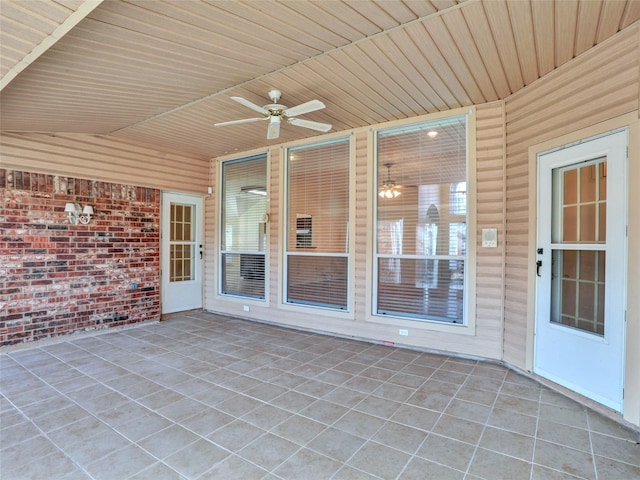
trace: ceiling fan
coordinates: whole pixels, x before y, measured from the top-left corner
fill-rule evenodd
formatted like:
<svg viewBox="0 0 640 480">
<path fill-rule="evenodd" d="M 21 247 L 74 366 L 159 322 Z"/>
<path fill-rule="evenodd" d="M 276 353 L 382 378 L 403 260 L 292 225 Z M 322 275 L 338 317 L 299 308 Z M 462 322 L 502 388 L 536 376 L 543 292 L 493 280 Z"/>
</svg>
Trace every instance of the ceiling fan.
<svg viewBox="0 0 640 480">
<path fill-rule="evenodd" d="M 292 125 L 307 128 L 318 131 L 327 132 L 332 128 L 331 124 L 322 123 L 313 121 L 296 118 L 297 116 L 325 108 L 325 104 L 318 100 L 312 100 L 294 107 L 289 108 L 284 105 L 278 103 L 282 93 L 278 89 L 273 89 L 268 92 L 269 97 L 273 103 L 261 107 L 248 100 L 241 97 L 232 96 L 231 99 L 261 114 L 261 117 L 243 119 L 224 122 L 214 124 L 214 126 L 223 126 L 267 120 L 269 120 L 269 124 L 267 132 L 267 139 L 275 139 L 279 137 L 280 127 L 283 120 Z"/>
<path fill-rule="evenodd" d="M 392 163 L 385 163 L 384 165 L 387 169 L 387 178 L 383 181 L 378 193 L 381 198 L 385 198 L 390 199 L 395 198 L 401 195 L 401 189 L 410 188 L 416 188 L 416 185 L 400 185 L 395 182 L 396 181 L 391 179 L 390 171 L 394 164 Z"/>
</svg>

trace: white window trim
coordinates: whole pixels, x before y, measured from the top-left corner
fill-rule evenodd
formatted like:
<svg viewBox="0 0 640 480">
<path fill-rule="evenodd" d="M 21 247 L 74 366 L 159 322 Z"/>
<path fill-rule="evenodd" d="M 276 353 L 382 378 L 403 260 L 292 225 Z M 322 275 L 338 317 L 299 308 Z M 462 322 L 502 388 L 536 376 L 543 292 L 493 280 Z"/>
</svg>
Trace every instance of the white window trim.
<svg viewBox="0 0 640 480">
<path fill-rule="evenodd" d="M 223 211 L 224 207 L 223 190 L 223 164 L 230 162 L 239 161 L 264 155 L 266 159 L 267 183 L 267 203 L 270 199 L 270 156 L 268 150 L 256 150 L 254 151 L 245 152 L 240 156 L 228 156 L 217 158 L 216 179 L 216 190 L 214 195 L 216 196 L 216 217 L 217 231 L 215 235 L 215 250 L 216 254 L 215 267 L 215 282 L 213 286 L 213 298 L 218 302 L 229 302 L 229 304 L 247 305 L 257 307 L 268 307 L 270 304 L 270 274 L 269 270 L 270 254 L 269 225 L 267 221 L 267 248 L 264 253 L 265 255 L 265 273 L 264 298 L 245 296 L 221 292 L 223 284 L 221 262 L 223 251 L 222 247 L 221 236 L 225 229 L 223 222 Z M 233 253 L 244 253 L 242 252 L 230 252 Z"/>
<path fill-rule="evenodd" d="M 349 180 L 350 192 L 355 192 L 356 182 L 355 174 L 356 162 L 356 151 L 355 132 L 345 136 L 344 133 L 328 136 L 324 136 L 322 141 L 311 142 L 307 139 L 297 142 L 292 142 L 280 148 L 280 165 L 279 180 L 280 208 L 279 215 L 282 220 L 280 224 L 278 251 L 281 259 L 278 263 L 278 308 L 283 310 L 308 314 L 312 314 L 340 319 L 355 320 L 353 288 L 355 277 L 355 235 L 348 234 L 348 252 L 344 254 L 330 254 L 334 256 L 340 256 L 347 257 L 348 271 L 347 308 L 342 310 L 314 305 L 295 304 L 286 302 L 286 294 L 288 282 L 287 267 L 287 257 L 289 253 L 287 249 L 288 229 L 288 183 L 287 160 L 290 150 L 346 140 L 349 142 Z M 349 228 L 355 224 L 355 193 L 350 193 L 348 207 Z"/>
<path fill-rule="evenodd" d="M 405 329 L 472 335 L 476 335 L 477 229 L 476 120 L 476 108 L 472 107 L 452 110 L 436 114 L 394 122 L 369 128 L 367 146 L 369 173 L 368 180 L 370 201 L 367 222 L 368 229 L 367 254 L 367 270 L 366 274 L 368 279 L 365 322 L 387 326 L 394 326 Z M 377 142 L 376 143 L 377 132 L 405 125 L 419 124 L 434 120 L 458 116 L 467 115 L 467 198 L 468 202 L 467 231 L 467 263 L 465 270 L 464 295 L 464 324 L 453 324 L 425 319 L 414 319 L 389 315 L 382 315 L 375 313 L 377 275 L 376 260 L 376 216 L 378 196 Z"/>
</svg>

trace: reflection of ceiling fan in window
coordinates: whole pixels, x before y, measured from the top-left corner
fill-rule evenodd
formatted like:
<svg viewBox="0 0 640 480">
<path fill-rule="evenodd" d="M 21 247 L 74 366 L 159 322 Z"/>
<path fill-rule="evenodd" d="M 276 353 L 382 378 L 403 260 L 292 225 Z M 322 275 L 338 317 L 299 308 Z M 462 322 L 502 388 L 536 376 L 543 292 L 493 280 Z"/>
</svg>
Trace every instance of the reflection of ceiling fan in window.
<svg viewBox="0 0 640 480">
<path fill-rule="evenodd" d="M 332 128 L 331 124 L 322 123 L 313 121 L 296 118 L 297 116 L 325 108 L 325 104 L 318 100 L 312 100 L 294 107 L 289 108 L 284 105 L 278 103 L 281 93 L 278 89 L 270 90 L 268 94 L 273 103 L 261 107 L 241 97 L 231 97 L 231 99 L 261 114 L 261 117 L 250 118 L 217 123 L 213 125 L 218 126 L 222 126 L 253 122 L 265 120 L 269 120 L 269 124 L 267 132 L 267 139 L 275 139 L 279 137 L 280 127 L 283 120 L 292 125 L 323 132 L 327 132 Z"/>
<path fill-rule="evenodd" d="M 401 193 L 400 189 L 407 188 L 411 188 L 415 186 L 399 185 L 393 180 L 392 181 L 390 171 L 394 164 L 392 163 L 385 163 L 384 165 L 387 169 L 387 178 L 383 182 L 379 190 L 378 194 L 381 198 L 385 198 L 390 199 L 398 197 Z"/>
</svg>

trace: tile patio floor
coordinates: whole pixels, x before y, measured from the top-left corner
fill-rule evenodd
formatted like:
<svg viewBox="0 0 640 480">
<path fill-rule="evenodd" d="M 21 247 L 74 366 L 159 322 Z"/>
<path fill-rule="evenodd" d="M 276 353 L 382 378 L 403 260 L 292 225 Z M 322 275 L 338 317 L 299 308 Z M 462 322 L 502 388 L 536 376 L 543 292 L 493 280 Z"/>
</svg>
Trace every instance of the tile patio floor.
<svg viewBox="0 0 640 480">
<path fill-rule="evenodd" d="M 499 365 L 400 349 L 201 313 L 177 317 L 162 323 L 16 350 L 1 355 L 0 479 L 150 479 L 294 479 L 298 480 L 419 479 L 640 479 L 640 447 L 637 434 L 529 379 Z"/>
</svg>

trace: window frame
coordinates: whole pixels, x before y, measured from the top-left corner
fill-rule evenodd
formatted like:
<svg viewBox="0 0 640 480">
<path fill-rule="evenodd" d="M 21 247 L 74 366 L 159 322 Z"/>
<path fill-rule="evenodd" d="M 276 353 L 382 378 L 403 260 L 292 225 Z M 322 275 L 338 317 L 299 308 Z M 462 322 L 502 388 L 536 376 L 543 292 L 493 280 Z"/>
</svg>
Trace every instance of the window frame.
<svg viewBox="0 0 640 480">
<path fill-rule="evenodd" d="M 355 202 L 355 163 L 356 143 L 354 139 L 354 132 L 346 136 L 342 134 L 324 136 L 323 140 L 311 142 L 307 139 L 296 142 L 292 142 L 281 148 L 280 191 L 282 200 L 280 210 L 282 221 L 280 227 L 280 250 L 281 260 L 278 264 L 278 276 L 280 280 L 278 287 L 278 308 L 309 314 L 316 314 L 325 317 L 333 317 L 351 320 L 355 318 L 354 311 L 353 289 L 355 262 L 355 257 L 353 253 L 355 242 L 351 229 L 355 221 L 355 214 L 353 206 Z M 294 252 L 288 251 L 289 219 L 290 208 L 289 197 L 290 192 L 288 162 L 290 152 L 297 150 L 347 141 L 349 155 L 348 162 L 348 183 L 349 187 L 347 216 L 348 220 L 348 228 L 346 245 L 348 250 L 344 253 L 326 252 L 315 252 L 311 249 Z M 345 309 L 341 309 L 313 304 L 297 303 L 287 301 L 288 284 L 289 280 L 288 269 L 288 259 L 289 255 L 327 257 L 325 256 L 347 258 L 347 300 Z"/>
<path fill-rule="evenodd" d="M 256 306 L 268 304 L 269 292 L 269 234 L 268 207 L 270 184 L 269 154 L 263 150 L 258 152 L 239 157 L 229 158 L 219 161 L 218 202 L 218 232 L 216 236 L 218 245 L 217 252 L 217 266 L 216 270 L 217 286 L 215 294 L 219 298 L 228 301 L 247 303 L 255 302 Z M 226 245 L 226 239 L 222 238 L 228 234 L 225 223 L 225 180 L 224 169 L 226 165 L 258 160 L 265 160 L 265 183 L 267 204 L 266 208 L 264 225 L 265 230 L 264 234 L 266 243 L 264 251 L 227 250 Z M 226 292 L 222 289 L 224 285 L 223 264 L 225 254 L 250 255 L 257 255 L 261 254 L 264 258 L 263 287 L 264 295 L 245 295 L 234 292 Z"/>
<path fill-rule="evenodd" d="M 440 113 L 383 124 L 369 129 L 368 139 L 369 165 L 371 166 L 369 180 L 369 196 L 371 207 L 369 214 L 369 224 L 370 240 L 367 244 L 369 262 L 367 262 L 368 295 L 366 322 L 400 327 L 402 336 L 405 329 L 425 330 L 466 335 L 476 335 L 476 318 L 477 210 L 476 191 L 477 187 L 476 164 L 476 108 L 472 107 L 452 110 Z M 451 323 L 428 319 L 377 313 L 379 269 L 378 264 L 378 202 L 379 178 L 384 166 L 379 166 L 378 157 L 378 133 L 398 128 L 416 126 L 438 120 L 463 116 L 466 116 L 467 154 L 466 176 L 467 194 L 467 248 L 465 262 L 465 273 L 463 289 L 463 323 Z"/>
</svg>

